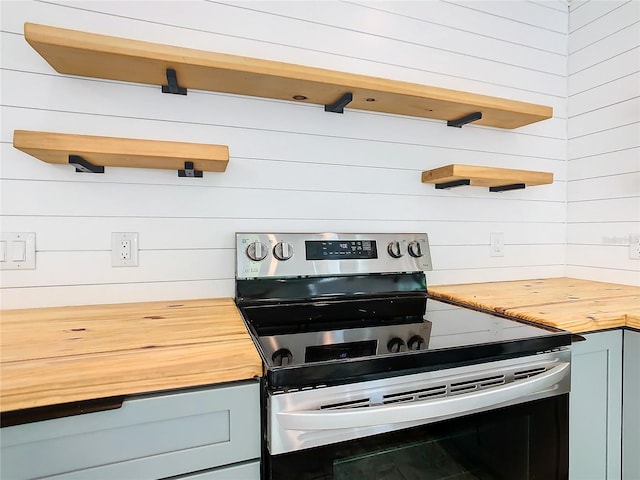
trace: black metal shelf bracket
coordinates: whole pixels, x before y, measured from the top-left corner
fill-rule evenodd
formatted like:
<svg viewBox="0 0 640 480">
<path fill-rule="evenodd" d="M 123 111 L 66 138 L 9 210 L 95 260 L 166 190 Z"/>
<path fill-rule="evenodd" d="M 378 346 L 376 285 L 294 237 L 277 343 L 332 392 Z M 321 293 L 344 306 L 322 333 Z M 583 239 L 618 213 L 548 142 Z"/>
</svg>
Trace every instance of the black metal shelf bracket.
<svg viewBox="0 0 640 480">
<path fill-rule="evenodd" d="M 187 95 L 187 88 L 181 87 L 178 84 L 176 71 L 173 69 L 166 69 L 166 74 L 168 85 L 162 85 L 162 93 L 167 93 L 183 95 Z"/>
<path fill-rule="evenodd" d="M 332 104 L 326 104 L 324 108 L 326 112 L 339 113 L 344 113 L 344 107 L 350 103 L 353 99 L 353 95 L 351 92 L 347 92 L 334 103 Z"/>
<path fill-rule="evenodd" d="M 178 176 L 181 177 L 196 177 L 200 178 L 203 177 L 203 172 L 199 170 L 195 170 L 194 168 L 194 164 L 195 163 L 186 161 L 184 164 L 184 169 L 178 170 Z"/>
<path fill-rule="evenodd" d="M 474 112 L 474 113 L 467 115 L 456 120 L 450 120 L 447 122 L 447 126 L 452 127 L 460 128 L 464 125 L 478 120 L 482 119 L 482 112 Z"/>
<path fill-rule="evenodd" d="M 508 191 L 512 190 L 523 189 L 526 187 L 526 183 L 517 183 L 513 184 L 508 185 L 489 187 L 490 192 L 499 192 Z"/>
<path fill-rule="evenodd" d="M 68 155 L 68 163 L 75 166 L 75 172 L 88 173 L 104 173 L 104 166 L 95 165 L 87 161 L 80 156 L 76 155 Z"/>
<path fill-rule="evenodd" d="M 457 187 L 459 186 L 470 185 L 470 179 L 459 179 L 461 180 L 456 180 L 448 182 L 440 183 L 435 184 L 435 188 L 438 189 L 447 189 Z"/>
</svg>

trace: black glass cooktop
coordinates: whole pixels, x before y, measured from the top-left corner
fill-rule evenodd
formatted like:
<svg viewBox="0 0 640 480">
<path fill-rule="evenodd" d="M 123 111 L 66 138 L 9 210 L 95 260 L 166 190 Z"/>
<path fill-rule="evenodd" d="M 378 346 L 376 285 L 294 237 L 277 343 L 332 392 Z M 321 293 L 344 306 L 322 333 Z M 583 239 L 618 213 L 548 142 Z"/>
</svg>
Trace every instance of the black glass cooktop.
<svg viewBox="0 0 640 480">
<path fill-rule="evenodd" d="M 470 363 L 489 361 L 530 354 L 570 345 L 571 337 L 569 333 L 450 304 L 423 296 L 370 298 L 337 302 L 316 302 L 242 307 L 241 311 L 264 360 L 269 387 L 277 389 L 299 388 L 336 384 L 438 369 Z"/>
<path fill-rule="evenodd" d="M 431 339 L 429 346 L 431 350 L 458 348 L 459 347 L 532 339 L 542 337 L 565 337 L 568 333 L 555 329 L 550 329 L 509 318 L 454 305 L 432 299 L 428 299 L 425 318 L 433 324 Z"/>
</svg>

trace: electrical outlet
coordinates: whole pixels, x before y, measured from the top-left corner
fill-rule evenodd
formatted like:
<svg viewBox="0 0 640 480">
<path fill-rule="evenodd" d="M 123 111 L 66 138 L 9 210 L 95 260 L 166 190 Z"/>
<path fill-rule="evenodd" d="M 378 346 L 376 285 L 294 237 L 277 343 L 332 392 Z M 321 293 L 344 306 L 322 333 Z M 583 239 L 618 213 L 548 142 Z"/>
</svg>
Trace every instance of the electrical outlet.
<svg viewBox="0 0 640 480">
<path fill-rule="evenodd" d="M 490 235 L 490 256 L 495 257 L 500 257 L 504 256 L 504 232 L 491 232 Z"/>
<path fill-rule="evenodd" d="M 111 237 L 111 243 L 112 247 L 111 251 L 112 267 L 138 266 L 138 232 L 112 232 Z"/>
<path fill-rule="evenodd" d="M 131 260 L 131 240 L 121 239 L 119 245 L 118 244 L 119 255 L 119 259 L 124 262 L 130 260 Z"/>
<path fill-rule="evenodd" d="M 640 235 L 635 235 L 631 234 L 629 237 L 630 244 L 629 245 L 629 259 L 640 259 Z"/>
</svg>

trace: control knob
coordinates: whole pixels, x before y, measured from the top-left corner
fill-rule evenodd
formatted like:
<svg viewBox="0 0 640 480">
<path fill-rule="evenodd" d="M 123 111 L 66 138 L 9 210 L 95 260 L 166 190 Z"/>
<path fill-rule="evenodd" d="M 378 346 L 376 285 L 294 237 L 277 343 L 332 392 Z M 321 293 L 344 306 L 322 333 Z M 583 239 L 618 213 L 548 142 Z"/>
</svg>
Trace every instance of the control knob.
<svg viewBox="0 0 640 480">
<path fill-rule="evenodd" d="M 279 242 L 274 246 L 273 253 L 278 260 L 285 261 L 289 259 L 293 256 L 293 248 L 290 242 Z"/>
<path fill-rule="evenodd" d="M 400 242 L 396 241 L 393 241 L 388 244 L 387 249 L 387 250 L 389 254 L 392 258 L 400 258 L 404 255 L 403 254 L 401 250 Z"/>
<path fill-rule="evenodd" d="M 286 348 L 282 348 L 273 353 L 272 360 L 275 366 L 288 366 L 291 362 L 293 357 L 291 351 Z"/>
<path fill-rule="evenodd" d="M 249 244 L 246 250 L 246 254 L 251 260 L 256 261 L 260 261 L 264 259 L 267 255 L 268 251 L 266 245 L 261 242 L 257 241 Z"/>
<path fill-rule="evenodd" d="M 409 350 L 420 350 L 424 348 L 425 346 L 425 342 L 423 338 L 419 335 L 414 335 L 408 340 L 407 345 Z"/>
<path fill-rule="evenodd" d="M 417 258 L 422 257 L 424 254 L 421 247 L 420 242 L 416 241 L 413 241 L 409 243 L 408 247 L 408 251 L 411 256 Z"/>
<path fill-rule="evenodd" d="M 388 351 L 392 353 L 397 353 L 403 351 L 404 351 L 405 344 L 403 340 L 397 337 L 393 337 L 388 341 L 387 346 Z"/>
</svg>

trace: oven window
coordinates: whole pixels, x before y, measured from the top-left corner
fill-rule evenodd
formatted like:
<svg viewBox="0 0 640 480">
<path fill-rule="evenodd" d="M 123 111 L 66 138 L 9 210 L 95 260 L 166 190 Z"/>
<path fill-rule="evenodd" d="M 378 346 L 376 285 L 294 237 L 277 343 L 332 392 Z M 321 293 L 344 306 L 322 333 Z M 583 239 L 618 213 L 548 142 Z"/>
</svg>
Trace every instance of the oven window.
<svg viewBox="0 0 640 480">
<path fill-rule="evenodd" d="M 497 425 L 493 424 L 471 427 L 434 437 L 418 442 L 335 460 L 333 464 L 333 472 L 335 480 L 372 479 L 399 480 L 428 478 L 434 479 L 528 479 L 528 444 L 529 418 L 520 418 L 507 434 Z M 429 471 L 429 477 L 424 476 L 425 471 Z"/>
<path fill-rule="evenodd" d="M 307 480 L 511 480 L 566 480 L 568 476 L 568 394 L 557 397 L 446 421 L 336 444 L 270 457 L 270 479 L 275 480 L 294 479 Z"/>
</svg>

